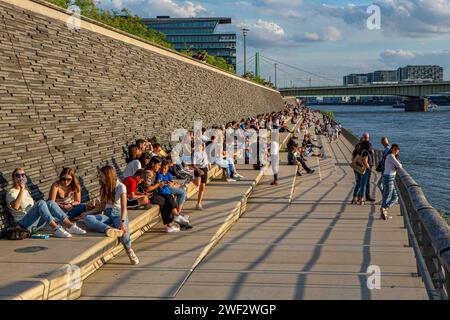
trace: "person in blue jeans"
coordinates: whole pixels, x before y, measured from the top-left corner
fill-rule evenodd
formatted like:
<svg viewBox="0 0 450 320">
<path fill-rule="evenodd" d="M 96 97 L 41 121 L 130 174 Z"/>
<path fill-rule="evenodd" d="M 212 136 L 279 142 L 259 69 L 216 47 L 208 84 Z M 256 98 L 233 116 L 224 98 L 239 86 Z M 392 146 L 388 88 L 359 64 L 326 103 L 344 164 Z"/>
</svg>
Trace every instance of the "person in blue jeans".
<svg viewBox="0 0 450 320">
<path fill-rule="evenodd" d="M 26 187 L 27 178 L 24 168 L 17 168 L 12 172 L 13 183 L 13 187 L 9 189 L 6 195 L 7 208 L 13 218 L 14 222 L 23 228 L 30 229 L 34 227 L 39 230 L 47 225 L 53 228 L 53 236 L 60 238 L 70 238 L 74 234 L 86 234 L 86 231 L 80 228 L 74 223 L 70 221 L 67 215 L 59 206 L 55 201 L 47 201 L 42 200 L 35 202 Z"/>
<path fill-rule="evenodd" d="M 54 183 L 51 187 L 49 194 L 49 200 L 54 201 L 59 205 L 62 210 L 66 213 L 70 220 L 76 220 L 82 213 L 86 211 L 86 205 L 81 203 L 81 189 L 80 184 L 77 177 L 74 169 L 68 168 L 63 168 L 59 176 L 59 180 Z"/>
<path fill-rule="evenodd" d="M 125 185 L 118 181 L 116 173 L 113 167 L 109 166 L 102 167 L 99 172 L 100 194 L 101 202 L 100 209 L 105 214 L 88 215 L 83 219 L 87 227 L 98 232 L 105 233 L 108 237 L 115 238 L 119 237 L 122 244 L 130 260 L 131 264 L 136 265 L 140 262 L 131 246 L 131 241 L 128 222 L 127 205 L 127 191 Z"/>
<path fill-rule="evenodd" d="M 384 162 L 391 148 L 387 137 L 383 137 L 382 139 L 381 137 L 381 144 L 383 145 L 384 149 L 382 159 L 382 170 L 379 181 L 378 181 L 377 185 L 381 193 L 383 193 L 383 184 L 384 166 Z"/>
<path fill-rule="evenodd" d="M 397 144 L 393 144 L 384 162 L 383 189 L 383 193 L 382 204 L 380 210 L 381 218 L 385 220 L 393 219 L 388 213 L 388 211 L 398 200 L 398 195 L 395 186 L 395 181 L 396 175 L 398 170 L 402 168 L 402 165 L 398 159 L 400 148 Z"/>
<path fill-rule="evenodd" d="M 172 201 L 173 196 L 176 196 L 177 209 L 175 213 L 174 221 L 180 224 L 189 224 L 188 217 L 180 214 L 181 209 L 186 199 L 187 194 L 185 189 L 180 186 L 173 181 L 173 176 L 168 172 L 171 165 L 171 161 L 165 159 L 162 163 L 160 170 L 155 177 L 155 183 L 162 183 L 162 186 L 157 189 L 156 193 L 166 199 L 166 201 Z"/>
<path fill-rule="evenodd" d="M 358 145 L 355 155 L 360 155 L 362 158 L 362 164 L 366 171 L 362 174 L 354 170 L 356 183 L 354 190 L 352 204 L 358 204 L 363 205 L 365 202 L 365 198 L 367 182 L 369 178 L 370 174 L 369 155 L 370 150 L 371 146 L 368 141 L 361 141 Z"/>
</svg>

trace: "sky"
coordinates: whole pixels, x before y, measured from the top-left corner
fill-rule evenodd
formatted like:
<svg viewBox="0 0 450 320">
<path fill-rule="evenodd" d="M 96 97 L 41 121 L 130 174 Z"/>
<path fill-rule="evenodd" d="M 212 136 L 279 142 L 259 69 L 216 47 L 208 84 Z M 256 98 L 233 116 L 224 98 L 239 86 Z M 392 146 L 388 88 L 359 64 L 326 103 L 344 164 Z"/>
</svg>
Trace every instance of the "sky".
<svg viewBox="0 0 450 320">
<path fill-rule="evenodd" d="M 238 36 L 238 73 L 243 71 L 243 50 L 241 29 L 245 27 L 250 29 L 247 39 L 247 47 L 248 61 L 258 51 L 264 58 L 261 64 L 262 76 L 268 79 L 274 80 L 274 60 L 281 62 L 278 66 L 277 78 L 279 87 L 291 86 L 318 85 L 342 84 L 342 76 L 351 73 L 363 73 L 379 70 L 396 69 L 401 66 L 416 64 L 437 64 L 443 66 L 445 80 L 450 81 L 450 0 L 374 0 L 370 1 L 356 0 L 224 0 L 220 1 L 204 0 L 100 0 L 100 6 L 110 9 L 128 8 L 131 12 L 141 17 L 154 17 L 158 15 L 168 15 L 172 17 L 202 17 L 219 16 L 232 18 L 232 24 L 220 27 L 219 31 L 229 31 L 236 32 Z M 379 20 L 373 10 L 373 6 L 379 8 Z M 250 62 L 247 68 L 254 69 L 254 63 Z"/>
</svg>

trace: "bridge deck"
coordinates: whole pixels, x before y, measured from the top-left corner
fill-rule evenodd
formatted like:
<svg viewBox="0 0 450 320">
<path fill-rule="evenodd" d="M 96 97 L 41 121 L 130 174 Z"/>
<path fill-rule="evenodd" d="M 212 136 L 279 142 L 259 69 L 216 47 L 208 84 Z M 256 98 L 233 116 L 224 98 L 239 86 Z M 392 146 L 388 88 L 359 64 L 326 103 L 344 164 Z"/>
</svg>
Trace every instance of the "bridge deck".
<svg viewBox="0 0 450 320">
<path fill-rule="evenodd" d="M 350 206 L 354 176 L 348 164 L 352 146 L 346 140 L 330 145 L 324 141 L 324 147 L 330 158 L 319 161 L 315 158 L 308 161 L 317 172 L 312 175 L 295 178 L 295 169 L 291 166 L 281 166 L 280 185 L 276 187 L 269 186 L 270 176 L 265 176 L 256 187 L 248 200 L 246 212 L 205 259 L 198 266 L 182 286 L 182 282 L 205 239 L 209 240 L 217 224 L 205 214 L 222 219 L 227 201 L 218 203 L 218 207 L 208 209 L 199 216 L 194 215 L 197 227 L 190 233 L 181 234 L 169 239 L 164 235 L 151 233 L 139 240 L 136 246 L 142 262 L 138 268 L 126 265 L 127 259 L 123 257 L 113 260 L 86 281 L 82 290 L 82 299 L 138 298 L 145 299 L 171 298 L 182 299 L 428 299 L 420 278 L 414 275 L 416 271 L 414 254 L 411 248 L 407 247 L 407 234 L 397 207 L 392 211 L 394 219 L 388 222 L 379 219 L 378 205 Z M 381 290 L 368 290 L 366 283 L 366 270 L 369 265 L 378 265 L 381 269 Z M 241 185 L 231 189 L 218 182 L 213 182 L 209 188 L 209 198 L 217 192 L 244 191 Z M 382 198 L 377 190 L 377 199 Z M 177 288 L 182 289 L 175 295 Z"/>
</svg>

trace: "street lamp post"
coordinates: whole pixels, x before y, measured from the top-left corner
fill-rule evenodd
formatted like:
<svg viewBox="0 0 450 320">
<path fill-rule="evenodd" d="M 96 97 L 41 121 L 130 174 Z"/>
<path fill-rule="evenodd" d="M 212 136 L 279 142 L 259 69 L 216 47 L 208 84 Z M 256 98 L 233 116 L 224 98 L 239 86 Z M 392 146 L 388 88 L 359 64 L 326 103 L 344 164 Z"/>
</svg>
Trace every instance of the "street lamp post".
<svg viewBox="0 0 450 320">
<path fill-rule="evenodd" d="M 243 34 L 244 50 L 244 77 L 247 73 L 247 68 L 246 45 L 246 38 L 247 34 L 250 30 L 246 28 L 243 28 L 242 30 Z"/>
</svg>

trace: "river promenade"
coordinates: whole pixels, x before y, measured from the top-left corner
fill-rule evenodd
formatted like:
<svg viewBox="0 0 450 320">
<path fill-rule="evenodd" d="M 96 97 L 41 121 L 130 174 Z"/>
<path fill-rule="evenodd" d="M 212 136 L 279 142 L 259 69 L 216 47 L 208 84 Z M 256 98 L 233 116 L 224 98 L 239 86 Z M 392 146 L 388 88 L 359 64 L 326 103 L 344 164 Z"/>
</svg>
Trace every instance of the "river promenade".
<svg viewBox="0 0 450 320">
<path fill-rule="evenodd" d="M 324 147 L 323 159 L 311 158 L 308 163 L 316 172 L 312 175 L 297 177 L 293 166 L 282 164 L 280 168 L 280 184 L 276 187 L 270 186 L 271 176 L 262 176 L 243 205 L 244 200 L 240 203 L 241 217 L 214 247 L 205 252 L 205 245 L 221 232 L 217 228 L 219 219 L 225 221 L 221 228 L 225 231 L 232 204 L 248 191 L 257 172 L 241 166 L 240 171 L 247 177 L 242 181 L 232 185 L 215 180 L 209 184 L 205 205 L 206 210 L 200 213 L 192 210 L 195 201 L 187 201 L 187 211 L 195 225 L 193 230 L 168 237 L 162 234 L 160 225 L 145 234 L 134 244 L 142 263 L 136 267 L 129 267 L 125 253 L 110 261 L 83 283 L 81 299 L 335 299 L 427 299 L 427 293 L 417 272 L 414 252 L 408 245 L 408 237 L 398 205 L 392 211 L 394 219 L 387 222 L 379 219 L 378 204 L 360 206 L 350 205 L 354 182 L 354 174 L 350 167 L 352 144 L 342 136 L 340 143 L 329 144 L 325 139 L 317 138 Z M 367 285 L 367 271 L 369 266 L 379 266 L 381 273 L 381 289 L 370 290 Z M 374 195 L 380 201 L 381 196 L 378 191 Z M 286 161 L 286 153 L 281 153 L 282 160 Z M 374 182 L 377 177 L 372 182 L 372 190 L 376 190 Z"/>
</svg>

